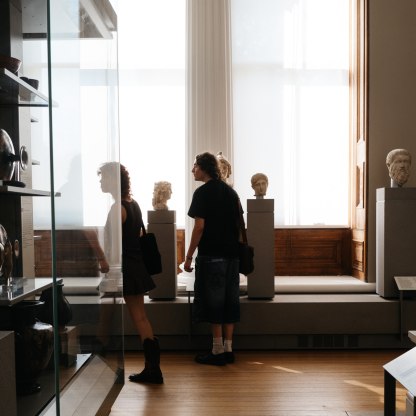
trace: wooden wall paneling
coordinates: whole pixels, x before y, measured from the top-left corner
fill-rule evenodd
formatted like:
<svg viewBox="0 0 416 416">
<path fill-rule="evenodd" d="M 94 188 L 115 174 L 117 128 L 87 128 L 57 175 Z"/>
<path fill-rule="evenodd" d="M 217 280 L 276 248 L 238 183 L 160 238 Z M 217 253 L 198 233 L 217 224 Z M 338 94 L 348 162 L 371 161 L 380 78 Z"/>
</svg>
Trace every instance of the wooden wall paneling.
<svg viewBox="0 0 416 416">
<path fill-rule="evenodd" d="M 351 257 L 362 258 L 360 242 L 351 242 L 351 229 L 283 229 L 277 228 L 275 232 L 275 275 L 299 275 L 303 276 L 330 275 L 351 275 Z M 57 245 L 57 270 L 59 276 L 98 276 L 96 256 L 93 249 L 94 242 L 78 230 L 58 230 L 56 239 Z M 51 252 L 50 231 L 36 231 L 35 247 L 36 277 L 49 276 L 51 272 Z M 184 262 L 185 252 L 185 233 L 184 229 L 177 229 L 177 255 L 178 273 L 180 273 L 179 265 Z M 351 254 L 351 246 L 358 252 Z M 357 263 L 356 268 L 363 267 Z"/>
<path fill-rule="evenodd" d="M 304 276 L 311 275 L 341 275 L 350 273 L 350 258 L 351 254 L 350 245 L 350 229 L 275 229 L 275 275 L 300 275 Z"/>
</svg>

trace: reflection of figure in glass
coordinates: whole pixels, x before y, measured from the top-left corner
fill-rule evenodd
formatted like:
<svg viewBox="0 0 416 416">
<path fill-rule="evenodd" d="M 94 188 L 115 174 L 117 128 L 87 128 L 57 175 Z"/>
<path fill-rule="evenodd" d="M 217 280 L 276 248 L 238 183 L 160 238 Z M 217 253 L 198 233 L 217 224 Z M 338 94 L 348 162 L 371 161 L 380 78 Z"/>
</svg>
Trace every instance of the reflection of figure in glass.
<svg viewBox="0 0 416 416">
<path fill-rule="evenodd" d="M 163 384 L 163 377 L 159 366 L 160 360 L 160 351 L 158 341 L 154 336 L 152 327 L 147 317 L 144 306 L 144 294 L 154 288 L 155 284 L 146 269 L 143 260 L 140 245 L 140 234 L 143 223 L 141 210 L 137 202 L 132 198 L 129 173 L 123 165 L 120 165 L 120 173 L 121 210 L 122 230 L 122 260 L 123 282 L 123 295 L 130 314 L 142 341 L 145 357 L 145 367 L 142 372 L 130 375 L 129 380 L 137 382 Z M 107 186 L 112 180 L 114 163 L 106 163 L 100 169 L 102 191 L 112 193 L 116 187 Z M 115 200 L 117 195 L 112 195 Z"/>
<path fill-rule="evenodd" d="M 391 179 L 391 187 L 401 187 L 407 182 L 410 175 L 411 157 L 410 152 L 405 149 L 394 149 L 387 154 L 386 160 L 386 164 L 389 171 L 389 175 Z"/>
<path fill-rule="evenodd" d="M 86 229 L 82 231 L 89 246 L 93 251 L 96 256 L 97 260 L 99 264 L 99 271 L 102 273 L 108 273 L 110 268 L 105 255 L 101 247 L 98 239 L 97 230 L 95 229 Z"/>
<path fill-rule="evenodd" d="M 229 176 L 230 178 L 232 172 L 231 165 L 227 159 L 222 153 L 223 152 L 218 152 L 216 156 L 218 162 L 221 178 L 224 182 L 229 183 Z"/>
<path fill-rule="evenodd" d="M 154 189 L 152 203 L 154 210 L 168 210 L 167 202 L 171 197 L 172 193 L 171 184 L 170 182 L 163 181 L 159 181 L 154 184 Z"/>
<path fill-rule="evenodd" d="M 263 199 L 266 194 L 268 186 L 268 177 L 263 173 L 257 173 L 252 176 L 251 181 L 251 185 L 253 189 L 255 192 L 256 199 Z"/>
</svg>

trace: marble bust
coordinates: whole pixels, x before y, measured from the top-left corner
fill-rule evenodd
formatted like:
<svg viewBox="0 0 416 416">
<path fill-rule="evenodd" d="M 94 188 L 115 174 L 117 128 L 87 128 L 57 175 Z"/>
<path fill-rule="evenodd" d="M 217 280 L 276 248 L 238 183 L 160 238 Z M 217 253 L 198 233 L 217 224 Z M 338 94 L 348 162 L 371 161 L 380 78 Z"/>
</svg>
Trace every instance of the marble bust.
<svg viewBox="0 0 416 416">
<path fill-rule="evenodd" d="M 227 159 L 222 153 L 223 152 L 218 152 L 216 156 L 217 159 L 220 172 L 221 178 L 224 182 L 229 183 L 229 178 L 232 172 L 231 165 Z"/>
<path fill-rule="evenodd" d="M 159 181 L 154 184 L 154 187 L 152 203 L 154 210 L 168 210 L 167 202 L 171 197 L 172 191 L 171 187 L 171 183 L 166 181 Z"/>
<path fill-rule="evenodd" d="M 402 187 L 408 180 L 410 175 L 411 157 L 410 152 L 405 149 L 394 149 L 388 153 L 386 159 L 386 163 L 389 173 L 391 180 L 391 187 Z"/>
<path fill-rule="evenodd" d="M 268 177 L 263 173 L 255 173 L 251 178 L 251 186 L 255 193 L 254 194 L 257 200 L 258 199 L 263 199 L 267 192 L 268 184 Z"/>
</svg>

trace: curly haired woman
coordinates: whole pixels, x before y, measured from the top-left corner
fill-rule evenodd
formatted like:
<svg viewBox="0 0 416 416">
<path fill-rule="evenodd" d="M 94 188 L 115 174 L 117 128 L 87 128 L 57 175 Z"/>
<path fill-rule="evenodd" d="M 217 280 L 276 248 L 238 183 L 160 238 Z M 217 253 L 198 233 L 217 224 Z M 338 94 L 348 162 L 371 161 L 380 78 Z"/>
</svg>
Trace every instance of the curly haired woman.
<svg viewBox="0 0 416 416">
<path fill-rule="evenodd" d="M 145 359 L 145 367 L 142 372 L 130 375 L 129 380 L 133 382 L 163 384 L 163 377 L 160 368 L 160 350 L 158 340 L 154 335 L 152 327 L 147 317 L 144 305 L 144 294 L 153 289 L 155 285 L 143 262 L 142 253 L 140 246 L 140 235 L 143 224 L 142 214 L 139 205 L 132 197 L 129 173 L 123 165 L 119 164 L 120 173 L 122 240 L 123 295 L 131 317 L 143 344 Z M 101 166 L 100 170 L 102 191 L 112 193 L 113 199 L 118 200 L 113 193 L 117 186 L 109 186 L 114 177 L 114 161 Z"/>
</svg>

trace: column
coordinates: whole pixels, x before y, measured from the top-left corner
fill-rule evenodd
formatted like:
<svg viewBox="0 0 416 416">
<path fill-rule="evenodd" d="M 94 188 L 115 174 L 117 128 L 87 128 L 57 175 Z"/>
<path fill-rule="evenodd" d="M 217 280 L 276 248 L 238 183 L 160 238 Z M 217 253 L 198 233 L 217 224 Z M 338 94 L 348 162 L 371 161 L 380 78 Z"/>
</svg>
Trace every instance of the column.
<svg viewBox="0 0 416 416">
<path fill-rule="evenodd" d="M 153 211 L 148 211 L 148 222 L 147 231 L 155 234 L 159 250 L 161 254 L 162 262 L 162 273 L 154 276 L 156 288 L 149 292 L 150 299 L 174 299 L 177 295 L 177 258 L 176 215 L 176 211 L 166 210 L 155 210 Z"/>
<path fill-rule="evenodd" d="M 254 272 L 248 276 L 247 289 L 248 298 L 272 299 L 275 293 L 274 280 L 274 199 L 247 199 L 247 237 L 249 244 L 254 247 Z"/>
</svg>

